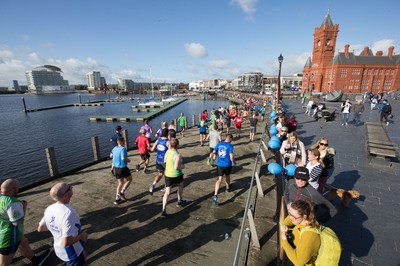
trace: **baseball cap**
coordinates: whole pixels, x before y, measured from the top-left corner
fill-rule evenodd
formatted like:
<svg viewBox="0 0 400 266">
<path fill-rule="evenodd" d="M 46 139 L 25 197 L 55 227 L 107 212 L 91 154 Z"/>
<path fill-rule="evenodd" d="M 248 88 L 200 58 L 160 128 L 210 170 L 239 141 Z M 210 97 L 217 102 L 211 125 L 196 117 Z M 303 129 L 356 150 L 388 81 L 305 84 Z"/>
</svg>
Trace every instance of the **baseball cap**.
<svg viewBox="0 0 400 266">
<path fill-rule="evenodd" d="M 295 171 L 294 178 L 300 179 L 308 181 L 309 179 L 309 170 L 305 167 L 297 167 Z"/>
<path fill-rule="evenodd" d="M 119 125 L 117 125 L 116 128 L 116 130 L 121 130 L 123 128 Z"/>
</svg>

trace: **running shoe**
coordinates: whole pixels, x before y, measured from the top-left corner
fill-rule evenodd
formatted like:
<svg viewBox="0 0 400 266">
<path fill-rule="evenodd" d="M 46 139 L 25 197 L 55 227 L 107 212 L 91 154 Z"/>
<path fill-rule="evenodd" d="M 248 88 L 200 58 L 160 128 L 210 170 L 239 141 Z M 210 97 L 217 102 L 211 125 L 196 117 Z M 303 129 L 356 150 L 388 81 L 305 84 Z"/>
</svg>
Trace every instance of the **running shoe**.
<svg viewBox="0 0 400 266">
<path fill-rule="evenodd" d="M 230 184 L 230 185 L 226 187 L 226 192 L 231 192 L 232 190 L 232 184 Z"/>
<path fill-rule="evenodd" d="M 176 206 L 178 207 L 182 207 L 186 205 L 187 203 L 187 201 L 185 200 L 180 200 L 178 201 Z"/>
<path fill-rule="evenodd" d="M 211 166 L 211 158 L 208 158 L 207 161 L 207 165 Z"/>
<path fill-rule="evenodd" d="M 126 199 L 120 198 L 117 199 L 113 202 L 115 203 L 113 204 L 118 205 L 124 202 L 126 202 Z"/>
<path fill-rule="evenodd" d="M 139 172 L 140 168 L 140 165 L 138 163 L 136 166 L 136 172 Z"/>
<path fill-rule="evenodd" d="M 214 195 L 212 201 L 212 205 L 214 205 L 214 206 L 218 205 L 218 199 L 217 195 Z"/>
<path fill-rule="evenodd" d="M 165 210 L 163 211 L 162 212 L 160 217 L 163 218 L 167 218 L 169 216 Z"/>
<path fill-rule="evenodd" d="M 155 185 L 152 184 L 149 189 L 150 194 L 153 195 L 153 193 L 155 189 Z"/>
<path fill-rule="evenodd" d="M 125 200 L 126 202 L 126 198 L 124 193 L 120 192 L 119 194 L 121 199 Z"/>
</svg>

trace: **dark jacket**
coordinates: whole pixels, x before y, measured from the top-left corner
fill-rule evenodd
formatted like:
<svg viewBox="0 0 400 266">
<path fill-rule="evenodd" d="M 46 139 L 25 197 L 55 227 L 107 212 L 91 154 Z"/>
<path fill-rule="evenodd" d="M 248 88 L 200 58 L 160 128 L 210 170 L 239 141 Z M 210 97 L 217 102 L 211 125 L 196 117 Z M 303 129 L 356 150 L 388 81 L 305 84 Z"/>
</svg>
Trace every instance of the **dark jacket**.
<svg viewBox="0 0 400 266">
<path fill-rule="evenodd" d="M 294 201 L 299 199 L 312 201 L 311 202 L 317 206 L 315 213 L 317 220 L 321 222 L 325 222 L 335 215 L 337 214 L 337 210 L 332 203 L 325 198 L 315 189 L 307 183 L 307 185 L 301 188 L 298 187 L 294 179 L 290 179 L 285 189 L 284 195 L 285 199 L 285 203 L 287 204 Z"/>
</svg>

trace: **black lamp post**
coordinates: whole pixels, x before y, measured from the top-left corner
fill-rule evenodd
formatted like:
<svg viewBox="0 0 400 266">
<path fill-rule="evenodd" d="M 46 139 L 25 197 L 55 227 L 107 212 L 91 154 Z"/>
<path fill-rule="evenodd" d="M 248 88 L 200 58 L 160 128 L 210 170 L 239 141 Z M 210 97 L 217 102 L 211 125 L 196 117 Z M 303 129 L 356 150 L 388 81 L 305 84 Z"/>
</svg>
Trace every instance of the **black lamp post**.
<svg viewBox="0 0 400 266">
<path fill-rule="evenodd" d="M 281 66 L 283 61 L 283 57 L 281 53 L 280 56 L 278 58 L 279 66 L 278 79 L 278 83 L 277 96 L 276 94 L 277 98 L 276 100 L 278 104 L 279 101 L 281 96 L 281 84 L 280 80 L 281 72 Z"/>
</svg>

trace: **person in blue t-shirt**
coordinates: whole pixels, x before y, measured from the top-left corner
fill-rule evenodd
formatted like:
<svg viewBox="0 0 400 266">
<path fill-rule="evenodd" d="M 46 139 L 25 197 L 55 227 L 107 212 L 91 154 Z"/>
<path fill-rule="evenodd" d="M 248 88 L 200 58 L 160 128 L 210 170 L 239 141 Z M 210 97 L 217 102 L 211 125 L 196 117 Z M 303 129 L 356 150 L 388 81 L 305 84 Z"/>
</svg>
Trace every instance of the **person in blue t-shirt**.
<svg viewBox="0 0 400 266">
<path fill-rule="evenodd" d="M 206 140 L 207 132 L 207 123 L 204 119 L 202 116 L 198 124 L 200 136 L 200 142 L 201 146 L 204 146 L 204 141 Z"/>
<path fill-rule="evenodd" d="M 116 198 L 113 204 L 117 205 L 121 203 L 126 201 L 125 192 L 127 188 L 128 188 L 132 181 L 132 177 L 130 171 L 130 170 L 126 165 L 131 161 L 128 157 L 127 151 L 125 147 L 124 148 L 125 140 L 123 137 L 117 139 L 118 146 L 114 147 L 110 155 L 113 161 L 115 178 L 116 178 L 118 182 L 116 192 Z"/>
<path fill-rule="evenodd" d="M 150 194 L 153 195 L 153 193 L 155 189 L 156 184 L 160 181 L 164 174 L 165 170 L 165 164 L 164 160 L 165 154 L 169 148 L 169 141 L 168 137 L 169 131 L 167 128 L 163 128 L 161 133 L 161 137 L 157 139 L 153 146 L 151 150 L 151 152 L 157 151 L 156 158 L 156 168 L 158 172 L 152 184 L 149 189 Z"/>
<path fill-rule="evenodd" d="M 223 176 L 225 175 L 226 192 L 230 192 L 232 188 L 230 181 L 230 175 L 232 167 L 232 164 L 236 165 L 234 157 L 234 148 L 231 142 L 233 138 L 232 134 L 227 134 L 227 135 L 224 141 L 217 144 L 214 149 L 213 154 L 213 159 L 218 158 L 217 166 L 218 178 L 215 184 L 215 188 L 214 195 L 212 201 L 212 205 L 218 205 L 218 197 L 217 197 L 220 186 L 221 185 Z"/>
</svg>

